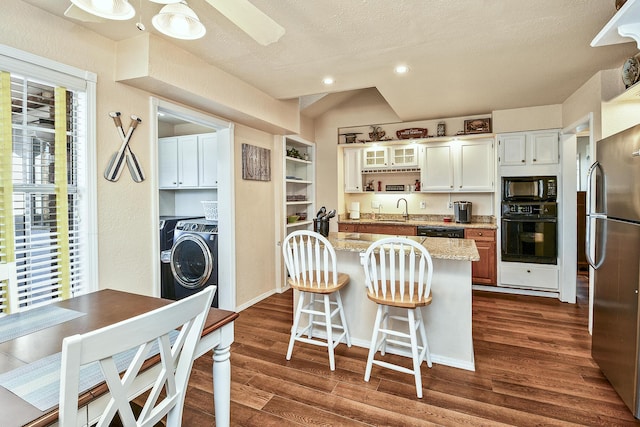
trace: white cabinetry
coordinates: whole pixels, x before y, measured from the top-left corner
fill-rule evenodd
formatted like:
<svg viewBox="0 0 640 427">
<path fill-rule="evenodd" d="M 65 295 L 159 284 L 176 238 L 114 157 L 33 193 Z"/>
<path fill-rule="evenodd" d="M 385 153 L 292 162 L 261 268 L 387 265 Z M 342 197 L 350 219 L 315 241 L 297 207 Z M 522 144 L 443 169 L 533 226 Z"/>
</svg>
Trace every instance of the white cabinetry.
<svg viewBox="0 0 640 427">
<path fill-rule="evenodd" d="M 199 187 L 217 188 L 218 184 L 217 155 L 218 148 L 217 145 L 217 134 L 206 134 L 198 136 L 199 164 L 198 162 L 199 178 Z"/>
<path fill-rule="evenodd" d="M 217 184 L 217 143 L 215 134 L 200 134 L 175 137 L 160 138 L 158 141 L 159 189 L 198 188 L 215 188 Z"/>
<path fill-rule="evenodd" d="M 283 222 L 287 231 L 285 235 L 292 229 L 310 228 L 313 223 L 313 219 L 315 215 L 315 145 L 296 136 L 284 136 L 283 141 L 284 163 L 283 168 L 285 172 L 284 183 L 284 215 Z M 301 158 L 288 156 L 286 151 L 294 148 Z M 288 222 L 288 216 L 299 215 L 305 217 L 293 222 Z"/>
<path fill-rule="evenodd" d="M 486 138 L 479 140 L 469 140 L 432 143 L 427 143 L 424 148 L 424 165 L 421 172 L 422 192 L 491 192 L 494 188 L 494 148 L 493 139 Z"/>
<path fill-rule="evenodd" d="M 547 265 L 524 263 L 506 262 L 502 262 L 500 271 L 500 286 L 530 289 L 534 290 L 555 291 L 559 290 L 559 268 L 555 265 Z"/>
<path fill-rule="evenodd" d="M 363 162 L 363 169 L 378 168 L 383 168 L 389 166 L 388 153 L 388 148 L 384 147 L 372 147 L 370 148 L 366 148 L 362 150 Z"/>
<path fill-rule="evenodd" d="M 424 166 L 421 170 L 421 178 L 422 184 L 421 191 L 429 192 L 432 191 L 444 191 L 449 192 L 454 191 L 454 157 L 452 145 L 448 142 L 442 142 L 438 143 L 428 144 L 424 147 Z"/>
<path fill-rule="evenodd" d="M 537 131 L 535 132 L 528 132 L 505 134 L 500 135 L 498 139 L 500 148 L 499 160 L 500 166 L 526 166 L 551 165 L 559 163 L 559 133 L 556 131 Z"/>
<path fill-rule="evenodd" d="M 391 163 L 390 161 L 392 167 L 409 167 L 418 165 L 418 147 L 415 145 L 404 146 L 394 146 L 390 147 L 391 153 Z"/>
<path fill-rule="evenodd" d="M 362 177 L 361 156 L 362 150 L 359 148 L 344 148 L 343 152 L 344 182 L 344 193 L 358 193 L 363 191 L 362 186 Z"/>
</svg>

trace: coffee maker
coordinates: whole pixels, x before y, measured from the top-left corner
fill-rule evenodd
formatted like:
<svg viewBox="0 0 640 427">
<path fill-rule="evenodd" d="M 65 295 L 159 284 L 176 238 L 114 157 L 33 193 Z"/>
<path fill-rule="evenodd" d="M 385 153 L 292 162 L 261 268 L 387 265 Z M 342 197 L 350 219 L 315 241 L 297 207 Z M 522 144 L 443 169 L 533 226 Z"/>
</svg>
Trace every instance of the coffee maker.
<svg viewBox="0 0 640 427">
<path fill-rule="evenodd" d="M 470 223 L 472 215 L 472 203 L 468 201 L 455 201 L 454 205 L 455 223 Z"/>
</svg>

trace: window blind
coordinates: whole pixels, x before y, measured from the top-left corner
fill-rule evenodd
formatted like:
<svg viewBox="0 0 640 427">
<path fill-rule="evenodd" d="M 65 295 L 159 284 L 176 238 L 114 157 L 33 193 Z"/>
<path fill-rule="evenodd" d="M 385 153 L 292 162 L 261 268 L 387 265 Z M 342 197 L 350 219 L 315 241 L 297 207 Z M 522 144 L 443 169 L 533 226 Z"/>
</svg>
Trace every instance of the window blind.
<svg viewBox="0 0 640 427">
<path fill-rule="evenodd" d="M 0 260 L 6 262 L 15 262 L 16 280 L 14 290 L 5 285 L 0 293 L 0 308 L 5 312 L 17 311 L 68 298 L 83 291 L 82 276 L 82 238 L 80 223 L 81 202 L 78 191 L 78 174 L 87 166 L 82 164 L 86 108 L 86 94 L 80 90 L 65 89 L 52 83 L 16 74 L 10 74 L 10 122 L 11 142 L 10 161 L 3 162 L 3 167 L 10 167 L 10 174 L 3 170 L 3 186 L 9 176 L 12 189 L 10 203 L 7 202 L 7 194 L 2 194 L 4 200 L 0 230 Z M 0 125 L 5 134 L 6 119 Z"/>
</svg>

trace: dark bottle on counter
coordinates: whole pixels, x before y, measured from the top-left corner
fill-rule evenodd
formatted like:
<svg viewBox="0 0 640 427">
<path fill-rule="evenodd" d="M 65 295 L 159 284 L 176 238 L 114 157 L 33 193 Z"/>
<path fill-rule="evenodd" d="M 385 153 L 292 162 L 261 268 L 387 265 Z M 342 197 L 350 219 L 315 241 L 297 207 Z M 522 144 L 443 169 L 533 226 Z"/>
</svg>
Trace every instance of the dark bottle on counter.
<svg viewBox="0 0 640 427">
<path fill-rule="evenodd" d="M 420 191 L 420 182 L 421 181 L 417 180 L 415 182 L 415 191 Z"/>
</svg>

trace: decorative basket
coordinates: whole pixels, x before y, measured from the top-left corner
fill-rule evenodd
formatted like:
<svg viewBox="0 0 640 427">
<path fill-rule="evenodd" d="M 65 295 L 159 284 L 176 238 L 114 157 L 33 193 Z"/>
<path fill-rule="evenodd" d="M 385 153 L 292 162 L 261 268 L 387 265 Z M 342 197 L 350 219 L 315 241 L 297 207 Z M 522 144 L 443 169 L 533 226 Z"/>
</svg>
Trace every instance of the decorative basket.
<svg viewBox="0 0 640 427">
<path fill-rule="evenodd" d="M 217 201 L 201 201 L 201 202 L 203 206 L 205 218 L 207 220 L 218 220 L 218 210 Z"/>
</svg>

